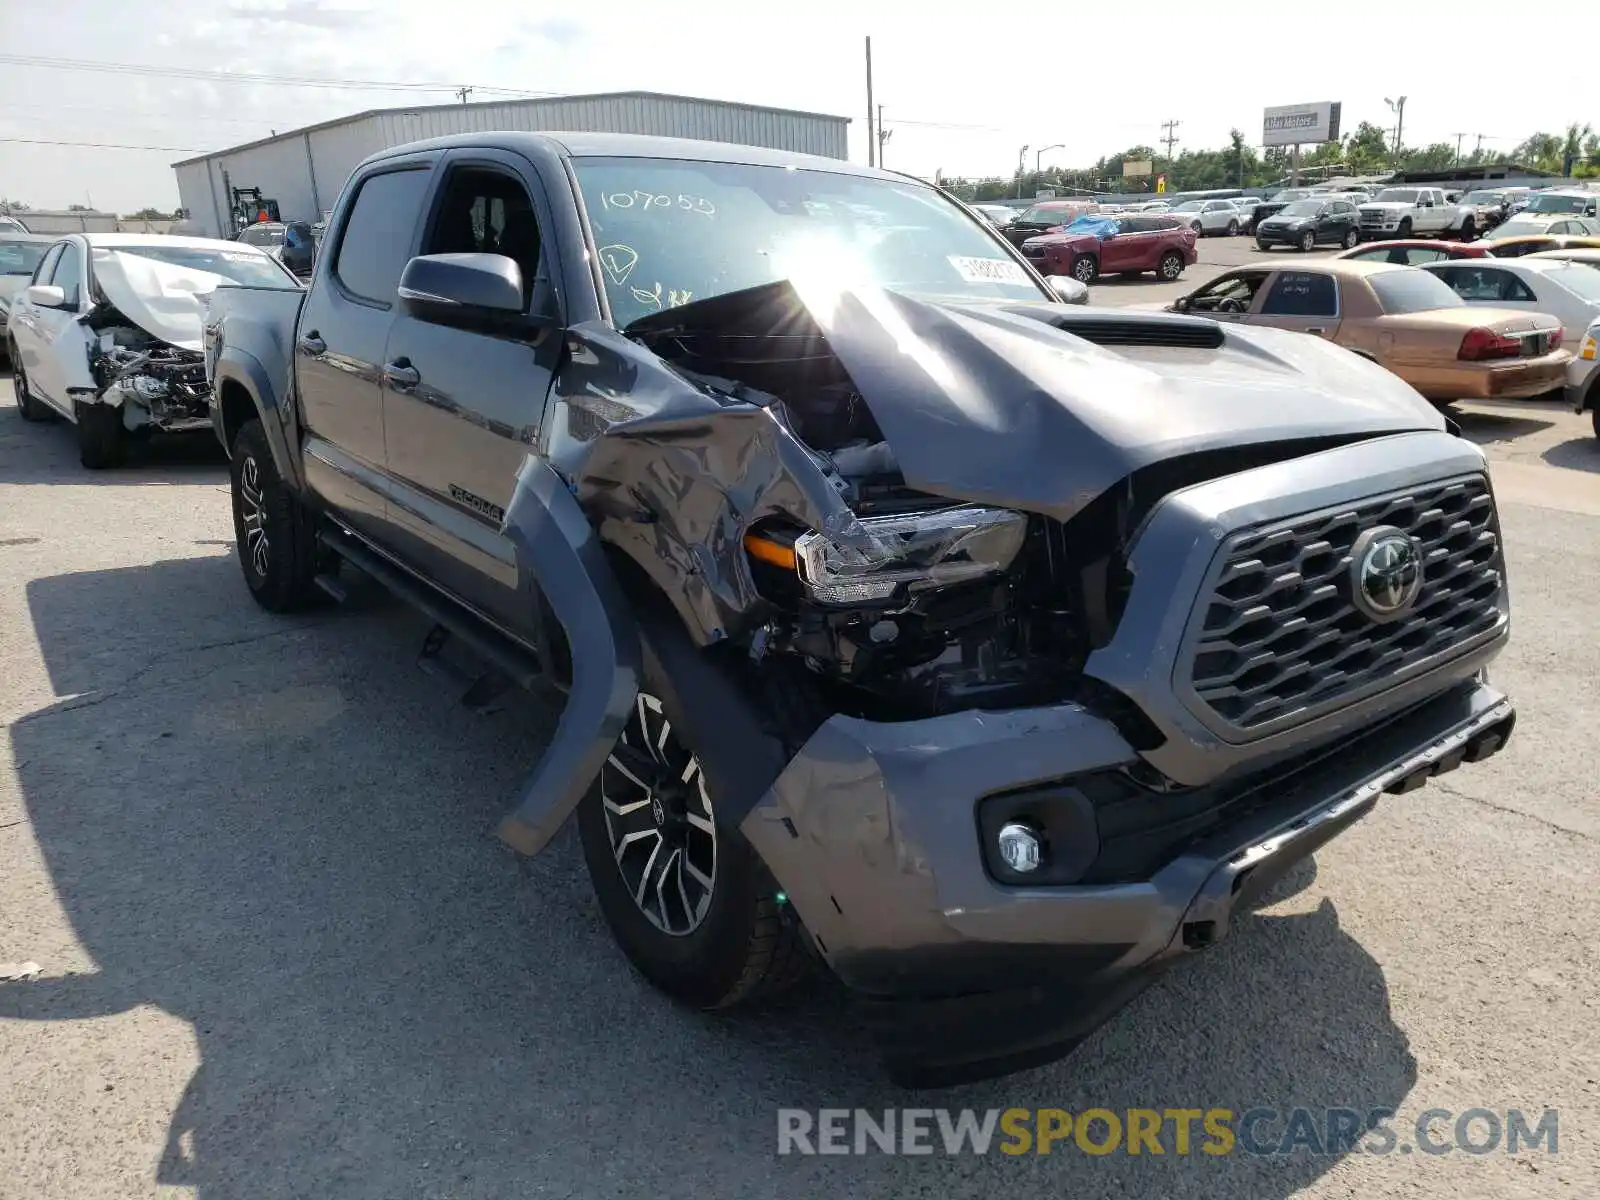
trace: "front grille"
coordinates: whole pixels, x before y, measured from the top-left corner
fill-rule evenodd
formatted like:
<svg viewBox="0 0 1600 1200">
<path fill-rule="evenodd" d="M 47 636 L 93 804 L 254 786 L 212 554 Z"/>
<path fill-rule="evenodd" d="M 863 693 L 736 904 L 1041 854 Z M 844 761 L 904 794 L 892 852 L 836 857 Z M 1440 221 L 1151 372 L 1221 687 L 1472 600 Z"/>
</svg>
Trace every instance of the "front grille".
<svg viewBox="0 0 1600 1200">
<path fill-rule="evenodd" d="M 1384 222 L 1386 214 L 1382 212 L 1374 212 L 1362 211 L 1360 214 L 1360 224 L 1363 226 L 1381 226 Z"/>
<path fill-rule="evenodd" d="M 1275 726 L 1302 721 L 1400 682 L 1418 670 L 1462 652 L 1498 627 L 1502 617 L 1502 557 L 1492 496 L 1485 476 L 1474 474 L 1240 532 L 1226 542 L 1213 569 L 1210 596 L 1199 607 L 1187 640 L 1193 698 L 1235 729 L 1262 736 Z M 1352 547 L 1361 533 L 1378 526 L 1392 526 L 1415 537 L 1422 552 L 1423 584 L 1411 609 L 1401 618 L 1382 624 L 1370 619 L 1352 600 Z"/>
</svg>

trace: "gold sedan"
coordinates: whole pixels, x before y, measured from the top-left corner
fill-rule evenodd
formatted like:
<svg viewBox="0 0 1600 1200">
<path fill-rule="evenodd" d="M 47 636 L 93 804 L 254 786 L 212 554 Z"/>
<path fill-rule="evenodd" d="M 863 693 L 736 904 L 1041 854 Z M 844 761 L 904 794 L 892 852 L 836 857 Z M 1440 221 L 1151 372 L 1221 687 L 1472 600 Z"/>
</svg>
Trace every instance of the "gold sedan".
<svg viewBox="0 0 1600 1200">
<path fill-rule="evenodd" d="M 1437 403 L 1472 398 L 1524 398 L 1562 388 L 1570 353 L 1560 348 L 1564 333 L 1558 319 L 1544 314 L 1467 305 L 1446 284 L 1428 272 L 1409 266 L 1353 260 L 1297 261 L 1292 267 L 1251 266 L 1230 271 L 1174 302 L 1169 310 L 1247 324 L 1281 328 L 1323 337 L 1381 364 Z"/>
</svg>

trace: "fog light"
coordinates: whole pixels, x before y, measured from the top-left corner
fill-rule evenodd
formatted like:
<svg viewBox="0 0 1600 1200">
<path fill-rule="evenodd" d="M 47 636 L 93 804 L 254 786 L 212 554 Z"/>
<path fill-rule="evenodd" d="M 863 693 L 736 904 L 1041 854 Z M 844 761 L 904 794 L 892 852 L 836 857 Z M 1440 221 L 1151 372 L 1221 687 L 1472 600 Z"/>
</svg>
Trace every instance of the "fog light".
<svg viewBox="0 0 1600 1200">
<path fill-rule="evenodd" d="M 1009 822 L 1002 826 L 997 835 L 997 846 L 1002 859 L 1008 869 L 1017 873 L 1029 873 L 1038 869 L 1042 863 L 1043 849 L 1042 841 L 1037 831 L 1029 825 L 1019 822 Z"/>
</svg>

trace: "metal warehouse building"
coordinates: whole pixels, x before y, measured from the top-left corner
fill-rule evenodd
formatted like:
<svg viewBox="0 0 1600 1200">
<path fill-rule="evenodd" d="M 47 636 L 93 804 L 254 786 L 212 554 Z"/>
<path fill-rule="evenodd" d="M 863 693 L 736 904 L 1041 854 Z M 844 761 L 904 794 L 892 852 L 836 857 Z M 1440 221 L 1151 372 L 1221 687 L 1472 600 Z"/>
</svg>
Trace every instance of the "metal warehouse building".
<svg viewBox="0 0 1600 1200">
<path fill-rule="evenodd" d="M 431 137 L 490 130 L 564 130 L 665 135 L 759 146 L 845 159 L 849 118 L 647 92 L 619 92 L 543 99 L 372 110 L 174 163 L 181 203 L 201 232 L 226 237 L 231 231 L 232 188 L 258 188 L 262 197 L 277 200 L 282 218 L 315 221 L 330 208 L 353 169 L 366 157 L 385 148 Z"/>
</svg>

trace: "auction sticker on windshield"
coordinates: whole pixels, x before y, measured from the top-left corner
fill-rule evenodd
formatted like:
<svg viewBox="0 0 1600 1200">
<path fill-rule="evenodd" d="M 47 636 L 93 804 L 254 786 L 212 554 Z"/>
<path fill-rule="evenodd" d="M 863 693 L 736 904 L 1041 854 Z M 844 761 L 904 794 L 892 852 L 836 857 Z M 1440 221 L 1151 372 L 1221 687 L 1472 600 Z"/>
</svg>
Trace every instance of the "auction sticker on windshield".
<svg viewBox="0 0 1600 1200">
<path fill-rule="evenodd" d="M 964 281 L 972 283 L 989 283 L 993 282 L 1026 284 L 1028 279 L 1021 267 L 1009 260 L 950 255 L 946 257 Z"/>
</svg>

